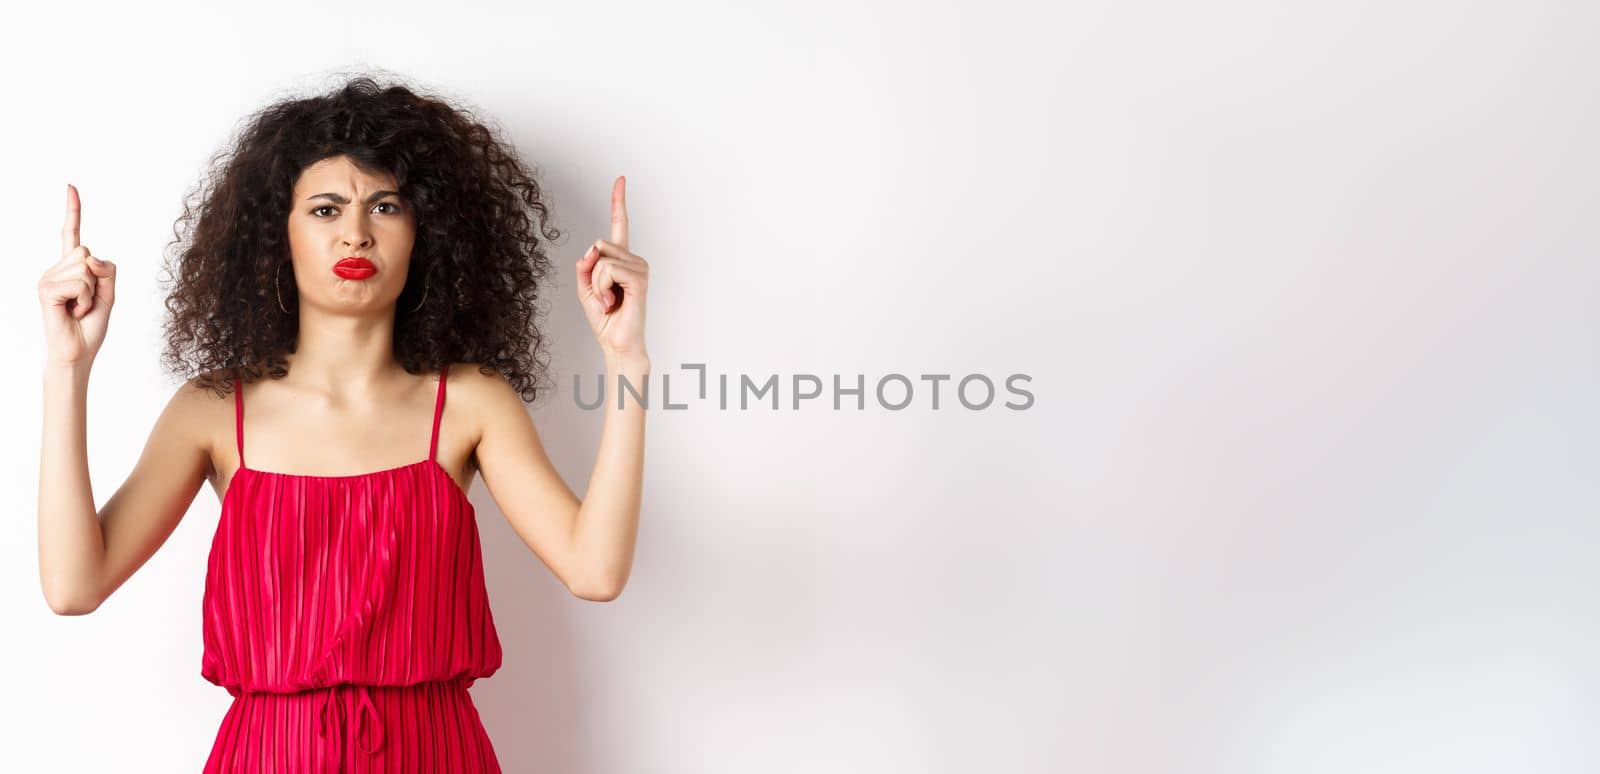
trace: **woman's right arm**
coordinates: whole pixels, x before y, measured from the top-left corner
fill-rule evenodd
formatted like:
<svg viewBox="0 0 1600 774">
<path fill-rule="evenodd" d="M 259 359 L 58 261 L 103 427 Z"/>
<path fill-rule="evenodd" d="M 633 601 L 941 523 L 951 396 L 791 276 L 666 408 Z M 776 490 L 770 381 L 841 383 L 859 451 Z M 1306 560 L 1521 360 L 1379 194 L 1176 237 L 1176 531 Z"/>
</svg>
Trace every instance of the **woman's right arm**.
<svg viewBox="0 0 1600 774">
<path fill-rule="evenodd" d="M 156 551 L 182 518 L 209 470 L 209 444 L 205 431 L 209 394 L 186 383 L 180 387 L 158 420 L 132 473 L 97 514 L 90 484 L 86 445 L 86 400 L 91 364 L 103 340 L 114 295 L 115 266 L 93 257 L 78 243 L 79 201 L 76 190 L 69 186 L 62 259 L 40 279 L 39 290 L 47 340 L 38 514 L 40 579 L 43 593 L 52 611 L 73 616 L 93 611 Z"/>
</svg>

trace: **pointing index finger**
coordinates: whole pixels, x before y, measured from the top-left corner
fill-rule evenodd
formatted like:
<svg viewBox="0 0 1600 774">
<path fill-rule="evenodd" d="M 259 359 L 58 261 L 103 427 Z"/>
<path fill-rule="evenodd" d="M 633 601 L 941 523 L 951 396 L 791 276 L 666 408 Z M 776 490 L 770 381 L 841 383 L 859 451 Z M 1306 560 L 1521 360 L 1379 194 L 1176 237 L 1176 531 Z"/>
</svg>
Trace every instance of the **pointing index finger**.
<svg viewBox="0 0 1600 774">
<path fill-rule="evenodd" d="M 626 249 L 628 245 L 628 220 L 625 202 L 625 177 L 619 176 L 614 182 L 611 197 L 611 241 Z"/>
<path fill-rule="evenodd" d="M 62 234 L 62 250 L 63 254 L 79 246 L 79 240 L 80 212 L 81 204 L 76 188 L 69 183 L 67 195 L 66 214 Z"/>
</svg>

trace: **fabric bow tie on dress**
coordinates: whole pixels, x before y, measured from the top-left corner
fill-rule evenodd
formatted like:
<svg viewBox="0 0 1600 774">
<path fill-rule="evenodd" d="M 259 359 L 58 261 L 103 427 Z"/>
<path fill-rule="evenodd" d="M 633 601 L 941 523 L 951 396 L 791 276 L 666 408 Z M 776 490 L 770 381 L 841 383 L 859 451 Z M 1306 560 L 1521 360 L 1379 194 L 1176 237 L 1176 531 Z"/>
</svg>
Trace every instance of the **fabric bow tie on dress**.
<svg viewBox="0 0 1600 774">
<path fill-rule="evenodd" d="M 360 696 L 356 712 L 354 738 L 357 747 L 365 754 L 372 755 L 382 747 L 384 740 L 383 725 L 366 685 L 356 684 L 350 686 Z M 346 710 L 343 702 L 337 700 L 339 685 L 325 690 L 322 706 L 319 712 L 319 737 L 332 737 L 332 748 L 338 752 L 341 766 L 344 758 L 344 727 Z M 366 738 L 367 734 L 375 739 L 369 748 Z"/>
</svg>

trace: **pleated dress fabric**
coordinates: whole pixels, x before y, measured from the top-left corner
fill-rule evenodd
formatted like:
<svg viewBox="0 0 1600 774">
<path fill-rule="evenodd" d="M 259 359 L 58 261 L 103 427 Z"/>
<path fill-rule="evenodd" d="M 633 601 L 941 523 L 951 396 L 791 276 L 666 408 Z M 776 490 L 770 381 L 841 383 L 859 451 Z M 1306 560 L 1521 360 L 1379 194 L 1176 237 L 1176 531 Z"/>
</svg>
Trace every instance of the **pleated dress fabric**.
<svg viewBox="0 0 1600 774">
<path fill-rule="evenodd" d="M 494 674 L 503 658 L 486 593 L 475 512 L 467 496 L 435 458 L 447 376 L 442 368 L 426 460 L 365 474 L 332 476 L 274 473 L 245 466 L 243 386 L 235 379 L 236 438 L 241 462 L 225 493 L 209 559 L 203 603 L 203 677 L 235 696 L 220 726 L 204 772 L 341 773 L 500 772 L 499 763 L 468 691 L 474 680 Z"/>
</svg>

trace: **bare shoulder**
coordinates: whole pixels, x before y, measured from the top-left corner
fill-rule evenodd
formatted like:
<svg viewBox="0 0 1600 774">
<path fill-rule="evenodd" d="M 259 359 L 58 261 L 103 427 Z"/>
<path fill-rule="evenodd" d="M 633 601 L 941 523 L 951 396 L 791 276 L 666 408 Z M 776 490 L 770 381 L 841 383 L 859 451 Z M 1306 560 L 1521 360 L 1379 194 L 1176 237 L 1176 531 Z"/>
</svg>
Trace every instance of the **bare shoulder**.
<svg viewBox="0 0 1600 774">
<path fill-rule="evenodd" d="M 504 375 L 492 367 L 487 368 L 481 363 L 460 362 L 450 365 L 447 403 L 470 409 L 474 423 L 480 427 L 493 422 L 509 410 L 521 411 L 523 406 L 520 397 Z"/>
<path fill-rule="evenodd" d="M 214 476 L 215 451 L 219 445 L 219 439 L 233 431 L 234 396 L 231 385 L 224 391 L 214 386 L 205 386 L 198 377 L 184 381 L 175 389 L 163 414 L 162 422 L 170 432 L 181 438 L 185 446 L 201 450 L 213 464 L 213 470 L 208 472 L 208 477 Z"/>
<path fill-rule="evenodd" d="M 178 385 L 169 399 L 168 410 L 176 426 L 195 438 L 209 438 L 219 418 L 226 418 L 231 429 L 234 400 L 231 385 L 226 392 L 219 392 L 218 388 L 203 385 L 199 378 L 192 378 Z"/>
<path fill-rule="evenodd" d="M 530 422 L 522 397 L 498 368 L 483 368 L 483 363 L 454 363 L 450 367 L 450 385 L 445 403 L 446 414 L 459 409 L 472 429 L 475 449 L 489 430 Z"/>
</svg>

